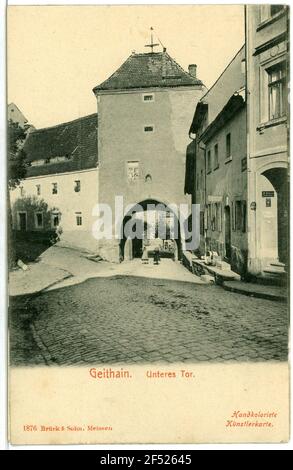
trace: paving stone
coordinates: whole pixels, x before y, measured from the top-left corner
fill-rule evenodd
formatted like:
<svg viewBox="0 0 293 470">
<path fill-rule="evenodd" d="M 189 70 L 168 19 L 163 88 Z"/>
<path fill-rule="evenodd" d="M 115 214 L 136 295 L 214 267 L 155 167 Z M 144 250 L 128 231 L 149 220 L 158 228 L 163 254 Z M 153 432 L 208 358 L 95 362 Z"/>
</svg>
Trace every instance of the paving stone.
<svg viewBox="0 0 293 470">
<path fill-rule="evenodd" d="M 113 285 L 113 278 L 101 277 L 53 291 L 45 292 L 29 302 L 28 311 L 34 311 L 34 328 L 42 344 L 46 344 L 49 354 L 55 358 L 56 364 L 141 363 L 162 363 L 207 361 L 220 363 L 225 362 L 287 360 L 288 326 L 286 304 L 264 299 L 257 299 L 226 291 L 217 285 L 209 286 L 176 280 L 126 276 L 119 276 Z M 12 304 L 10 315 L 10 330 L 11 360 L 13 364 L 23 365 L 28 363 L 41 365 L 46 362 L 32 335 L 25 327 L 25 320 L 19 317 L 17 306 Z M 181 275 L 179 269 L 177 279 Z"/>
</svg>

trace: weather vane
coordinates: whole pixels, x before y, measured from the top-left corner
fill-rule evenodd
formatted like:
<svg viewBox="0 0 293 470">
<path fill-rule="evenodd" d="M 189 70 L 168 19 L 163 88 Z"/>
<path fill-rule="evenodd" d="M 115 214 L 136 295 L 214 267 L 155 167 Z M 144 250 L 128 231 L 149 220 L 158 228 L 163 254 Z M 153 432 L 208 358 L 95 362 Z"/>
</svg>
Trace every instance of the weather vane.
<svg viewBox="0 0 293 470">
<path fill-rule="evenodd" d="M 151 40 L 150 44 L 145 45 L 145 47 L 150 47 L 151 49 L 152 54 L 153 52 L 154 47 L 160 46 L 160 44 L 158 43 L 154 43 L 153 40 L 153 27 L 150 28 L 151 34 Z"/>
</svg>

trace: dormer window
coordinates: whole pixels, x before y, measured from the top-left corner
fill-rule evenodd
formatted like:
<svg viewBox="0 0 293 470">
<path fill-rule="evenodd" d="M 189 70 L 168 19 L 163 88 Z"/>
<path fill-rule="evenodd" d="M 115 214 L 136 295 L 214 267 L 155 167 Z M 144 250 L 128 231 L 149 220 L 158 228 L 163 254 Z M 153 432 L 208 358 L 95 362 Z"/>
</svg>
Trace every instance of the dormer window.
<svg viewBox="0 0 293 470">
<path fill-rule="evenodd" d="M 35 160 L 30 162 L 30 165 L 33 166 L 40 166 L 44 164 L 45 162 L 45 160 L 43 159 L 39 159 L 41 160 Z"/>
<path fill-rule="evenodd" d="M 56 163 L 68 161 L 67 160 L 71 158 L 67 155 L 65 156 L 55 156 L 50 158 L 50 163 Z"/>
</svg>

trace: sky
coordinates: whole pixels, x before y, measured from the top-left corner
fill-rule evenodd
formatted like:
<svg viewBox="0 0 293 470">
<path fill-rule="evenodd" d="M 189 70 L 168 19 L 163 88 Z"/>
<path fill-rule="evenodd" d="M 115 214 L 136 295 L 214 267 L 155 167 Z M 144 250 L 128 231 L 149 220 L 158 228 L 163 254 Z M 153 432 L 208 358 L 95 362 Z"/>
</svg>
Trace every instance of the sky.
<svg viewBox="0 0 293 470">
<path fill-rule="evenodd" d="M 169 54 L 187 71 L 189 63 L 197 63 L 197 75 L 209 89 L 236 53 L 244 43 L 244 5 L 146 5 L 112 6 L 9 6 L 8 11 L 7 36 L 7 47 L 8 103 L 13 102 L 17 105 L 29 121 L 38 128 L 54 125 L 96 112 L 96 99 L 91 89 L 113 74 L 132 52 L 148 52 L 144 45 L 150 42 L 150 27 L 152 26 Z"/>
</svg>

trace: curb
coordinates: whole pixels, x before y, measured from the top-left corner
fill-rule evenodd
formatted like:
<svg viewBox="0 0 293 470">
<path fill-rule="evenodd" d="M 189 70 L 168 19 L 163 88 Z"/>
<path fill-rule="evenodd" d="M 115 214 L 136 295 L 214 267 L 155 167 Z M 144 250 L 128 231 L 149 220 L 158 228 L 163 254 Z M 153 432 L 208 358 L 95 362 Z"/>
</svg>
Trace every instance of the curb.
<svg viewBox="0 0 293 470">
<path fill-rule="evenodd" d="M 45 291 L 51 287 L 61 282 L 66 279 L 73 277 L 74 277 L 74 275 L 66 271 L 67 273 L 63 278 L 53 282 L 42 288 L 42 289 L 30 292 L 19 293 L 17 294 L 12 295 L 8 293 L 9 298 L 15 298 L 25 296 L 34 296 L 39 294 Z"/>
<path fill-rule="evenodd" d="M 241 289 L 241 287 L 233 287 L 225 285 L 225 281 L 222 285 L 222 287 L 227 291 L 228 291 L 244 295 L 251 297 L 282 302 L 287 302 L 287 297 L 283 295 L 279 295 L 267 293 L 257 292 L 252 292 Z"/>
</svg>

